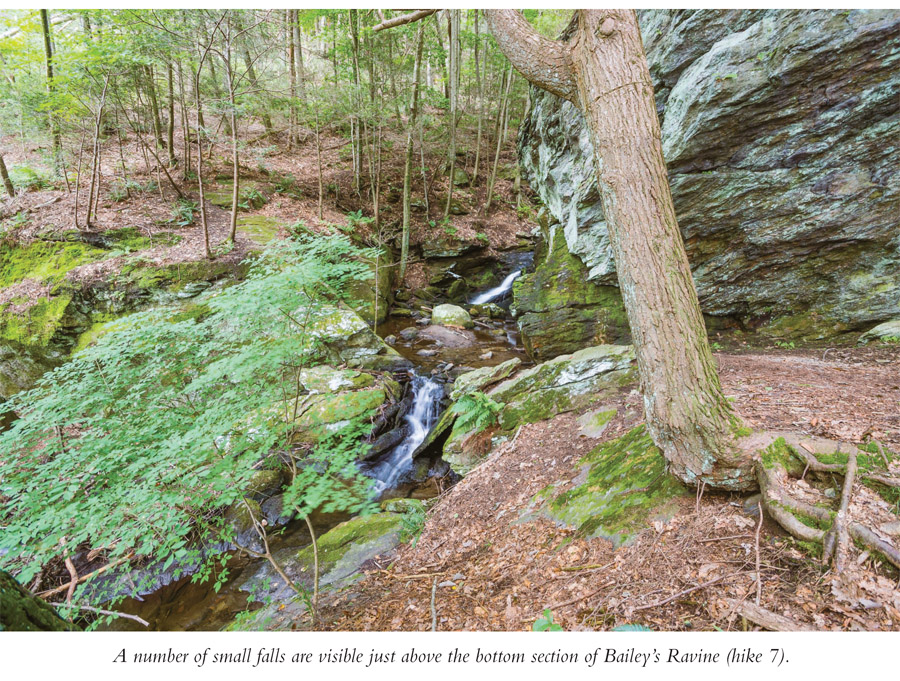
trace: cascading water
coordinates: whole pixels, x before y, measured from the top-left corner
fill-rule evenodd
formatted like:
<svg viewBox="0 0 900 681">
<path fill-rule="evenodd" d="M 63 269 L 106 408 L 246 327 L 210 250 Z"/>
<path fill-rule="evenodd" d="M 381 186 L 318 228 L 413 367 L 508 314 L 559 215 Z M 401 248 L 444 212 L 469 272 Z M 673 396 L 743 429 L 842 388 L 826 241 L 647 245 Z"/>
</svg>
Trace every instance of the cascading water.
<svg viewBox="0 0 900 681">
<path fill-rule="evenodd" d="M 371 474 L 376 480 L 376 489 L 379 493 L 394 486 L 402 474 L 410 468 L 415 450 L 422 444 L 439 416 L 440 402 L 443 395 L 443 385 L 429 378 L 418 376 L 412 381 L 413 399 L 413 407 L 404 418 L 410 430 L 407 438 L 372 468 Z"/>
<path fill-rule="evenodd" d="M 512 289 L 513 282 L 522 274 L 522 270 L 516 270 L 507 276 L 502 283 L 498 286 L 485 292 L 480 294 L 470 301 L 470 304 L 477 305 L 488 303 L 503 296 Z"/>
</svg>

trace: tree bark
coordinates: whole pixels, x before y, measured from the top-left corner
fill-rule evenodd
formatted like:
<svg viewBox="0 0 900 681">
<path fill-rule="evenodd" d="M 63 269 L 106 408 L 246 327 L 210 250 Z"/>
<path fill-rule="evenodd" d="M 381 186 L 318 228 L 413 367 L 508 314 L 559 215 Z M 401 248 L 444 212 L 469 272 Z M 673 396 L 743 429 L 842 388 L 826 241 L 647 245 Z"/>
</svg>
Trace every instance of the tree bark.
<svg viewBox="0 0 900 681">
<path fill-rule="evenodd" d="M 737 444 L 736 430 L 741 425 L 722 392 L 671 197 L 650 76 L 634 10 L 579 10 L 577 30 L 567 45 L 540 37 L 516 10 L 486 10 L 486 18 L 497 43 L 516 68 L 532 83 L 577 104 L 586 117 L 593 141 L 596 170 L 623 299 L 633 335 L 649 432 L 669 463 L 671 473 L 688 484 L 704 483 L 720 489 L 749 489 L 757 485 L 752 466 Z"/>
<path fill-rule="evenodd" d="M 51 99 L 54 95 L 53 50 L 51 40 L 49 15 L 47 9 L 41 9 L 40 13 L 45 53 L 45 59 L 46 79 L 48 94 Z M 58 123 L 51 106 L 48 118 L 51 131 L 55 168 L 58 176 L 62 171 L 62 153 L 61 136 Z"/>
<path fill-rule="evenodd" d="M 2 153 L 0 153 L 0 179 L 1 177 L 6 192 L 10 198 L 15 198 L 15 193 L 14 188 L 8 173 L 6 165 L 4 161 Z"/>
<path fill-rule="evenodd" d="M 421 66 L 424 38 L 424 26 L 420 23 L 418 27 L 416 54 L 414 67 L 413 88 L 410 104 L 404 174 L 402 231 L 401 242 L 401 258 L 399 268 L 399 279 L 401 283 L 405 276 L 408 261 L 411 214 L 410 200 L 413 153 L 414 148 L 413 141 L 417 126 L 418 110 L 418 99 L 420 83 Z"/>
</svg>

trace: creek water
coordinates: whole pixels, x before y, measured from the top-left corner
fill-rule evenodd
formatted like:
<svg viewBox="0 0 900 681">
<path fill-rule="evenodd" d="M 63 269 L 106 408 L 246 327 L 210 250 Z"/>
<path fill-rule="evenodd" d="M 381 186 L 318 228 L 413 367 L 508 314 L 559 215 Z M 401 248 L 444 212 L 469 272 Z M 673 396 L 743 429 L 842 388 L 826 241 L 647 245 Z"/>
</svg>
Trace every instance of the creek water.
<svg viewBox="0 0 900 681">
<path fill-rule="evenodd" d="M 439 489 L 432 479 L 418 482 L 409 480 L 418 461 L 413 456 L 439 418 L 445 393 L 444 382 L 460 373 L 484 366 L 493 366 L 514 357 L 525 358 L 514 322 L 508 318 L 491 320 L 471 331 L 453 332 L 462 339 L 459 343 L 429 337 L 425 329 L 418 333 L 425 320 L 407 316 L 390 318 L 376 329 L 383 338 L 395 336 L 394 348 L 413 363 L 415 369 L 409 382 L 407 401 L 410 405 L 403 417 L 404 439 L 385 454 L 360 466 L 362 472 L 373 478 L 375 494 L 382 498 L 397 496 L 429 497 L 437 494 Z M 156 576 L 156 588 L 135 598 L 130 598 L 116 606 L 117 610 L 141 617 L 149 622 L 151 630 L 217 630 L 232 622 L 239 612 L 261 606 L 241 587 L 245 577 L 258 571 L 266 561 L 232 553 L 227 565 L 229 580 L 216 592 L 211 582 L 193 583 L 189 575 L 176 581 L 166 572 Z M 304 520 L 292 520 L 271 540 L 272 552 L 298 551 L 310 544 L 311 538 Z M 521 266 L 506 277 L 500 285 L 475 296 L 472 300 L 500 300 L 510 291 L 513 281 L 523 272 Z M 351 517 L 347 514 L 315 515 L 311 518 L 317 537 Z M 121 630 L 146 630 L 142 625 L 119 618 L 109 628 Z M 416 327 L 417 333 L 407 332 L 404 338 L 402 331 Z"/>
</svg>

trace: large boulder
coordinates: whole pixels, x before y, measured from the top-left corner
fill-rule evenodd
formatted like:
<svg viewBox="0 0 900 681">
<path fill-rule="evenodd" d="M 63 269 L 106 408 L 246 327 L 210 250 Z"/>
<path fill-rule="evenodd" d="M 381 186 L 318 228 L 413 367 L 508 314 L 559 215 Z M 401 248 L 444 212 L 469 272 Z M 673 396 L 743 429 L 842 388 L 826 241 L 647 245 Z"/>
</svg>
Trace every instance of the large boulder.
<svg viewBox="0 0 900 681">
<path fill-rule="evenodd" d="M 577 410 L 611 400 L 621 389 L 631 386 L 636 379 L 635 357 L 632 347 L 604 345 L 588 348 L 570 355 L 563 355 L 518 373 L 487 390 L 487 397 L 501 405 L 494 426 L 462 424 L 466 421 L 458 418 L 455 409 L 448 409 L 430 435 L 432 442 L 448 430 L 450 431 L 443 445 L 443 458 L 457 474 L 464 475 L 482 460 L 492 447 L 491 433 L 509 434 L 522 425 L 548 419 L 558 414 Z M 492 385 L 497 376 L 517 367 L 512 361 L 494 368 L 493 372 L 482 370 L 461 376 L 457 382 L 464 378 L 462 385 L 454 386 L 454 400 L 471 395 Z"/>
<path fill-rule="evenodd" d="M 861 335 L 857 343 L 863 345 L 875 341 L 881 341 L 896 344 L 900 344 L 900 319 L 896 319 L 880 324 Z"/>
<path fill-rule="evenodd" d="M 810 11 L 776 10 L 649 10 L 638 15 L 662 123 L 662 138 L 676 210 L 704 313 L 775 335 L 815 339 L 863 329 L 900 315 L 900 235 L 897 206 L 900 199 L 900 146 L 889 142 L 900 136 L 900 72 L 897 68 L 900 15 L 894 10 Z M 603 286 L 618 285 L 595 175 L 592 146 L 585 121 L 575 106 L 543 91 L 532 90 L 532 107 L 519 132 L 519 153 L 524 173 L 559 226 L 569 252 L 579 258 L 590 281 Z M 522 326 L 536 339 L 560 324 L 560 313 L 530 318 L 541 330 Z M 566 305 L 572 319 L 584 314 L 584 306 Z"/>
<path fill-rule="evenodd" d="M 474 323 L 469 314 L 462 308 L 458 306 L 450 304 L 442 304 L 434 307 L 432 314 L 432 323 L 437 325 L 454 327 L 469 328 L 474 328 Z"/>
</svg>

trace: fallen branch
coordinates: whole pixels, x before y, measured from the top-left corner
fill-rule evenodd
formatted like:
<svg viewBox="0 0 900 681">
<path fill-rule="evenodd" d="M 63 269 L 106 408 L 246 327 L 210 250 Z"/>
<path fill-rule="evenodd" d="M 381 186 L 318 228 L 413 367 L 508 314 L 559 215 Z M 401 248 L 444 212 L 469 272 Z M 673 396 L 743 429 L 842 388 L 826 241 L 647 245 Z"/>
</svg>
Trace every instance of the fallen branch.
<svg viewBox="0 0 900 681">
<path fill-rule="evenodd" d="M 84 606 L 61 603 L 52 603 L 51 605 L 58 608 L 68 608 L 85 611 L 127 619 L 135 621 L 149 628 L 149 622 L 137 616 L 115 611 L 111 611 L 88 606 Z"/>
<path fill-rule="evenodd" d="M 549 607 L 550 611 L 571 605 L 591 597 L 595 595 L 604 589 L 616 584 L 616 580 L 613 580 L 605 583 L 595 590 L 589 593 L 564 602 L 554 604 Z"/>
<path fill-rule="evenodd" d="M 735 572 L 708 581 L 704 583 L 677 593 L 667 598 L 648 605 L 640 606 L 632 609 L 633 612 L 659 607 L 695 591 L 701 590 L 713 585 L 724 580 L 741 574 L 740 572 Z"/>
<path fill-rule="evenodd" d="M 771 631 L 783 632 L 792 631 L 815 631 L 814 628 L 773 612 L 756 604 L 739 601 L 735 599 L 725 599 L 728 604 L 733 607 L 733 611 L 750 621 Z"/>
<path fill-rule="evenodd" d="M 415 22 L 436 13 L 440 9 L 427 9 L 423 10 L 417 10 L 407 14 L 384 21 L 373 27 L 373 32 L 376 32 Z"/>
<path fill-rule="evenodd" d="M 79 577 L 76 584 L 85 582 L 104 572 L 130 560 L 134 557 L 134 553 L 132 551 L 124 557 L 106 565 L 92 572 Z M 71 585 L 71 581 L 53 589 L 41 592 L 35 595 L 41 598 L 45 599 L 69 589 Z"/>
</svg>

